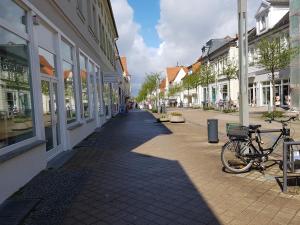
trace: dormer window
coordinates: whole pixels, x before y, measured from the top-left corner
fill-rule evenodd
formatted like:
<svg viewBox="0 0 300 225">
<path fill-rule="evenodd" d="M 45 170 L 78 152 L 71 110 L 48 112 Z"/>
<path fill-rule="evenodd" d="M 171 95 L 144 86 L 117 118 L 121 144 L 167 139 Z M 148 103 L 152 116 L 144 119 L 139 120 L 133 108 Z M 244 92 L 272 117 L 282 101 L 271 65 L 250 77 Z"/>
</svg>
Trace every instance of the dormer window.
<svg viewBox="0 0 300 225">
<path fill-rule="evenodd" d="M 263 16 L 262 15 L 261 19 L 260 23 L 261 21 L 260 26 L 260 31 L 262 31 L 266 29 L 267 28 L 266 25 L 266 18 L 267 17 Z"/>
</svg>

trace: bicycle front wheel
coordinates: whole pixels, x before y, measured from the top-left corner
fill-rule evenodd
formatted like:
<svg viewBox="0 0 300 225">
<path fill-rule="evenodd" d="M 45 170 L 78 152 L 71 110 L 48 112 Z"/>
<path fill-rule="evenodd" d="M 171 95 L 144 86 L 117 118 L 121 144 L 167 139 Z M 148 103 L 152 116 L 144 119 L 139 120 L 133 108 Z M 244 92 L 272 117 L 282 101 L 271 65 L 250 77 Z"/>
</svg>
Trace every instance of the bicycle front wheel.
<svg viewBox="0 0 300 225">
<path fill-rule="evenodd" d="M 251 167 L 253 163 L 253 159 L 249 158 L 249 157 L 253 152 L 252 148 L 247 145 L 247 142 L 242 141 L 238 140 L 230 140 L 222 147 L 221 158 L 222 163 L 225 168 L 231 172 L 236 173 L 240 173 L 248 171 Z"/>
</svg>

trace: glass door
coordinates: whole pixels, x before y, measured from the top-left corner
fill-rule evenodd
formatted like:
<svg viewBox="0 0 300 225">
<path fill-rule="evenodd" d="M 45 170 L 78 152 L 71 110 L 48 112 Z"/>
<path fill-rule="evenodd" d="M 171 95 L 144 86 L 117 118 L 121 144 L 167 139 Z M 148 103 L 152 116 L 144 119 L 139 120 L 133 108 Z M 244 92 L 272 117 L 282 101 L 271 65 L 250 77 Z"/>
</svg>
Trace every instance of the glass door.
<svg viewBox="0 0 300 225">
<path fill-rule="evenodd" d="M 58 122 L 59 117 L 58 113 L 57 96 L 57 85 L 56 80 L 50 79 L 52 78 L 42 77 L 41 80 L 42 101 L 43 111 L 43 117 L 45 133 L 46 145 L 46 150 L 48 159 L 50 159 L 56 155 L 58 153 L 60 144 L 61 144 L 60 135 L 59 123 Z"/>
</svg>

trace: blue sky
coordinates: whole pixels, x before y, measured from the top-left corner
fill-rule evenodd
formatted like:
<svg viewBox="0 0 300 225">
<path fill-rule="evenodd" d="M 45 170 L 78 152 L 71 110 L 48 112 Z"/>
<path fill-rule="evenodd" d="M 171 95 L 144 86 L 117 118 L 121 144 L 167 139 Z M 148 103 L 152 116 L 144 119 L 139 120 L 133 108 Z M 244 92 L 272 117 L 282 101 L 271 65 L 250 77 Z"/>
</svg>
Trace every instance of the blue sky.
<svg viewBox="0 0 300 225">
<path fill-rule="evenodd" d="M 165 76 L 166 67 L 176 66 L 177 62 L 183 65 L 190 65 L 201 56 L 201 49 L 206 42 L 212 38 L 222 38 L 229 35 L 233 37 L 238 32 L 237 19 L 237 0 L 190 0 L 186 1 L 182 0 L 111 0 L 119 33 L 118 46 L 120 54 L 127 57 L 128 68 L 131 78 L 132 95 L 136 95 L 147 74 L 154 72 L 162 72 L 162 76 Z M 248 17 L 250 26 L 254 26 L 254 14 L 263 0 L 248 0 Z"/>
<path fill-rule="evenodd" d="M 128 0 L 128 2 L 133 9 L 134 11 L 134 20 L 141 25 L 140 29 L 140 33 L 143 37 L 146 44 L 150 47 L 159 47 L 160 42 L 159 37 L 155 28 L 158 22 L 160 15 L 160 4 L 159 0 Z"/>
</svg>

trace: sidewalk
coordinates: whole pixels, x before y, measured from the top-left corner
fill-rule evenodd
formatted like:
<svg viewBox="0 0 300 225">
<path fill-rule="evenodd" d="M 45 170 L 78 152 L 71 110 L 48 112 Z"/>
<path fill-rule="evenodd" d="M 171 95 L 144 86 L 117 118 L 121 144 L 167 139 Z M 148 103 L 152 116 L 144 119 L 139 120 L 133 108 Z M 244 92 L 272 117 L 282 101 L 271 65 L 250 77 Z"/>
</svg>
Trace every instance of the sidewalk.
<svg viewBox="0 0 300 225">
<path fill-rule="evenodd" d="M 213 145 L 207 143 L 207 136 L 205 124 L 199 124 L 206 119 L 202 115 L 187 111 L 184 115 L 193 114 L 185 124 L 159 124 L 151 114 L 143 111 L 133 111 L 126 115 L 117 117 L 80 144 L 75 155 L 63 168 L 43 172 L 18 193 L 14 198 L 24 198 L 29 196 L 41 199 L 40 203 L 28 216 L 23 224 L 53 225 L 57 224 L 74 225 L 78 224 L 117 225 L 161 225 L 165 224 L 174 225 L 229 224 L 300 224 L 300 199 L 298 195 L 292 195 L 282 194 L 277 182 L 270 176 L 265 177 L 261 174 L 249 173 L 247 177 L 230 174 L 223 172 L 220 160 L 220 151 L 222 143 Z M 190 122 L 194 118 L 198 123 Z"/>
</svg>

